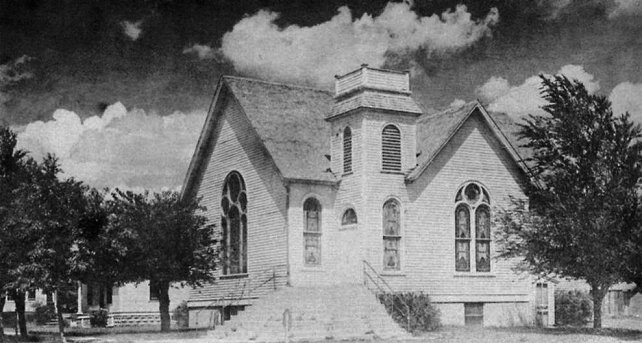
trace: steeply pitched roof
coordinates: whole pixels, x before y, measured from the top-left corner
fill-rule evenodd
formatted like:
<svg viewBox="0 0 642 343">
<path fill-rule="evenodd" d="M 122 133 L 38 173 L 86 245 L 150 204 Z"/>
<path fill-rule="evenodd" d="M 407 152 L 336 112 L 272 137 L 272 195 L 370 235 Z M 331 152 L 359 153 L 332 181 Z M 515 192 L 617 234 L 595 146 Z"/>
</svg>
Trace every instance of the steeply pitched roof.
<svg viewBox="0 0 642 343">
<path fill-rule="evenodd" d="M 324 119 L 332 114 L 334 100 L 332 94 L 328 91 L 245 78 L 224 76 L 219 83 L 213 105 L 220 106 L 222 94 L 237 102 L 285 180 L 332 184 L 338 182 L 337 177 L 330 171 L 331 164 L 326 155 L 330 155 L 331 125 Z M 484 116 L 492 130 L 518 164 L 528 173 L 528 169 L 519 155 L 530 156 L 529 151 L 519 148 L 515 134 L 518 128 L 508 116 L 501 114 L 488 114 L 479 102 L 472 102 L 455 109 L 450 109 L 437 114 L 424 114 L 417 119 L 417 134 L 418 166 L 407 175 L 406 180 L 410 182 L 418 178 L 468 117 L 477 110 Z M 184 187 L 184 196 L 192 192 L 203 166 L 217 119 L 215 115 L 216 109 L 211 109 L 207 119 L 189 168 Z M 415 105 L 406 109 L 416 113 L 420 111 Z"/>
<path fill-rule="evenodd" d="M 333 101 L 331 93 L 327 91 L 250 79 L 226 76 L 224 80 L 235 98 L 239 103 L 270 154 L 283 177 L 287 179 L 310 180 L 333 182 L 337 179 L 330 171 L 330 161 L 324 156 L 330 154 L 330 126 L 324 119 L 330 112 Z"/>
<path fill-rule="evenodd" d="M 332 94 L 327 91 L 244 78 L 228 76 L 223 76 L 219 82 L 213 102 L 187 173 L 183 190 L 183 196 L 190 195 L 201 173 L 211 139 L 217 119 L 215 115 L 216 109 L 222 102 L 221 96 L 226 96 L 237 102 L 261 140 L 283 178 L 287 180 L 302 180 L 325 183 L 334 183 L 338 181 L 330 169 L 330 161 L 324 156 L 330 154 L 330 125 L 323 119 L 330 113 L 333 102 Z"/>
<path fill-rule="evenodd" d="M 530 177 L 530 172 L 521 155 L 522 151 L 518 151 L 519 146 L 517 141 L 516 134 L 518 128 L 515 124 L 508 116 L 500 117 L 499 113 L 495 116 L 502 120 L 498 122 L 489 114 L 485 110 L 482 105 L 475 101 L 463 105 L 458 108 L 450 109 L 440 113 L 429 115 L 425 115 L 417 119 L 417 150 L 420 154 L 417 160 L 417 167 L 410 171 L 406 178 L 407 181 L 411 182 L 417 179 L 450 140 L 461 126 L 475 111 L 479 111 L 486 120 L 491 129 L 507 151 L 524 171 Z"/>
</svg>

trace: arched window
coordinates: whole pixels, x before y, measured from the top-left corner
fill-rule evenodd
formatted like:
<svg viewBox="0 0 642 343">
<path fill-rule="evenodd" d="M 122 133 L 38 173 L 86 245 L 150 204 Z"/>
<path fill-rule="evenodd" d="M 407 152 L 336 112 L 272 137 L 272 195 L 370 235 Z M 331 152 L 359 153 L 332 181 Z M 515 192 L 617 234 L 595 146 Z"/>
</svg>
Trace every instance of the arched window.
<svg viewBox="0 0 642 343">
<path fill-rule="evenodd" d="M 384 247 L 383 262 L 384 270 L 400 270 L 400 253 L 401 231 L 401 218 L 400 213 L 401 211 L 399 202 L 394 199 L 390 199 L 383 204 L 382 226 L 383 228 L 383 249 Z"/>
<path fill-rule="evenodd" d="M 239 173 L 235 172 L 231 172 L 226 178 L 223 190 L 221 205 L 222 210 L 221 225 L 223 235 L 222 244 L 223 270 L 224 275 L 232 274 L 247 273 L 247 198 L 245 186 L 243 179 Z"/>
<path fill-rule="evenodd" d="M 459 189 L 455 198 L 455 261 L 456 271 L 471 271 L 470 249 L 472 245 L 475 247 L 475 270 L 478 272 L 490 272 L 490 266 L 490 199 L 487 191 L 481 185 L 471 182 L 466 184 Z"/>
<path fill-rule="evenodd" d="M 352 173 L 352 136 L 350 127 L 345 127 L 343 134 L 343 173 Z"/>
<path fill-rule="evenodd" d="M 342 216 L 341 225 L 344 226 L 357 224 L 358 220 L 357 219 L 357 215 L 354 209 L 350 208 L 346 210 L 345 211 Z"/>
<path fill-rule="evenodd" d="M 392 171 L 397 172 L 401 171 L 401 135 L 399 129 L 393 125 L 388 125 L 383 129 L 382 136 L 382 170 L 387 171 Z"/>
<path fill-rule="evenodd" d="M 311 197 L 306 200 L 303 205 L 304 215 L 304 228 L 303 232 L 304 246 L 304 259 L 305 265 L 311 266 L 320 265 L 321 263 L 321 236 L 322 232 L 321 215 L 322 210 L 320 202 L 316 199 Z"/>
</svg>

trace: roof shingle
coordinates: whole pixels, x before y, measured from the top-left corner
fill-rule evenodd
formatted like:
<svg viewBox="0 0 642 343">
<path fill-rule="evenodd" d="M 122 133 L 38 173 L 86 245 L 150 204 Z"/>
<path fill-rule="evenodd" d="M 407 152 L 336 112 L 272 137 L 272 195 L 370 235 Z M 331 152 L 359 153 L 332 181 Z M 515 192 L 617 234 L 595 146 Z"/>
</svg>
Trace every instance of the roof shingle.
<svg viewBox="0 0 642 343">
<path fill-rule="evenodd" d="M 331 111 L 331 107 L 333 103 L 332 94 L 327 91 L 244 78 L 225 76 L 224 80 L 239 103 L 271 155 L 277 167 L 286 179 L 312 180 L 326 182 L 337 182 L 336 178 L 330 170 L 330 161 L 324 156 L 330 154 L 330 125 L 324 119 Z"/>
</svg>

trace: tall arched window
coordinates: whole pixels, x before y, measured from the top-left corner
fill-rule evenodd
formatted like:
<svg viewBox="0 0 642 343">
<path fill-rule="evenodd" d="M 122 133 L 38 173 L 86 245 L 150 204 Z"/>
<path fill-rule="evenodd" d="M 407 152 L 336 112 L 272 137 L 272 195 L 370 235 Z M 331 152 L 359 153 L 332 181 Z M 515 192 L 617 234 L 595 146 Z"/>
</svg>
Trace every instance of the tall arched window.
<svg viewBox="0 0 642 343">
<path fill-rule="evenodd" d="M 383 262 L 384 270 L 400 270 L 401 222 L 401 211 L 399 202 L 394 199 L 390 199 L 383 204 L 382 226 L 383 228 L 383 247 L 384 251 L 383 258 Z"/>
<path fill-rule="evenodd" d="M 401 136 L 400 131 L 395 125 L 388 125 L 383 129 L 382 136 L 382 170 L 387 171 L 401 171 Z"/>
<path fill-rule="evenodd" d="M 223 270 L 224 275 L 232 274 L 247 273 L 247 196 L 244 181 L 240 174 L 236 172 L 231 172 L 226 178 L 224 185 L 221 203 L 222 212 L 221 225 L 223 235 L 222 244 Z"/>
<path fill-rule="evenodd" d="M 455 261 L 456 271 L 471 271 L 470 249 L 473 245 L 475 248 L 475 257 L 474 264 L 476 272 L 490 272 L 490 199 L 487 191 L 481 185 L 471 182 L 462 186 L 458 191 L 455 200 Z"/>
<path fill-rule="evenodd" d="M 352 136 L 350 127 L 345 127 L 343 134 L 343 173 L 352 173 Z"/>
<path fill-rule="evenodd" d="M 304 246 L 304 259 L 305 265 L 311 266 L 320 265 L 321 263 L 321 214 L 322 209 L 319 201 L 312 197 L 306 200 L 303 205 L 304 215 L 304 228 L 303 232 Z"/>
</svg>

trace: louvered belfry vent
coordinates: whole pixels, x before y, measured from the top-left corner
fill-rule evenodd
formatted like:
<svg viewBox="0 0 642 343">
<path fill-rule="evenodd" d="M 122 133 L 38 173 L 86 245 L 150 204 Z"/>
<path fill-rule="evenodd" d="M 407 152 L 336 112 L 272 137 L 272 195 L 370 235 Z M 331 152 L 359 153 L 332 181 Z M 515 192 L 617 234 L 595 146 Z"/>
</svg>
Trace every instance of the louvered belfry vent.
<svg viewBox="0 0 642 343">
<path fill-rule="evenodd" d="M 383 171 L 401 172 L 401 134 L 398 128 L 393 125 L 388 125 L 383 129 L 382 136 L 382 167 Z"/>
<path fill-rule="evenodd" d="M 343 173 L 352 173 L 352 138 L 351 129 L 347 126 L 344 131 L 343 138 Z"/>
</svg>

